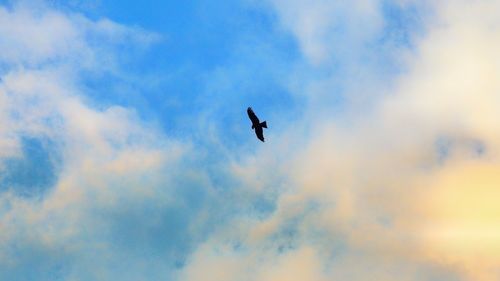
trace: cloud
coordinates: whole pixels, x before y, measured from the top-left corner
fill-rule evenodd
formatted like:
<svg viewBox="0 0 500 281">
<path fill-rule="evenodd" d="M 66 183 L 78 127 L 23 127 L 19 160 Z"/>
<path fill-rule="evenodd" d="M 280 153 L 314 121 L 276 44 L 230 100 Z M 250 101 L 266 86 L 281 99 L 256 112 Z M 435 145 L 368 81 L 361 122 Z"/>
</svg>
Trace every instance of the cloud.
<svg viewBox="0 0 500 281">
<path fill-rule="evenodd" d="M 123 26 L 106 19 L 92 20 L 80 14 L 57 11 L 44 6 L 37 10 L 19 3 L 9 8 L 0 7 L 0 53 L 1 79 L 0 83 L 1 117 L 0 150 L 2 175 L 7 172 L 9 180 L 1 179 L 0 200 L 0 278 L 12 280 L 78 280 L 82 279 L 105 280 L 115 279 L 136 280 L 147 274 L 153 277 L 165 276 L 182 261 L 190 246 L 191 240 L 181 237 L 189 232 L 190 217 L 197 211 L 185 206 L 185 197 L 181 194 L 175 199 L 176 190 L 172 178 L 175 173 L 180 177 L 185 171 L 174 172 L 181 164 L 180 159 L 189 149 L 189 144 L 172 140 L 158 129 L 140 119 L 134 109 L 119 106 L 95 107 L 86 95 L 86 88 L 82 86 L 82 73 L 118 73 L 122 70 L 120 51 L 124 45 L 143 48 L 155 41 L 158 35 L 139 29 Z M 23 173 L 16 171 L 12 161 L 23 161 L 36 166 L 44 163 L 55 163 L 53 174 L 54 181 L 48 187 L 39 190 L 23 179 Z M 27 140 L 41 144 L 35 147 L 43 159 L 34 159 L 25 148 Z M 163 262 L 147 260 L 152 254 L 164 257 Z M 18 193 L 17 186 L 22 184 L 28 195 Z M 18 170 L 27 166 L 19 165 Z"/>
<path fill-rule="evenodd" d="M 288 29 L 295 35 L 302 50 L 306 58 L 313 64 L 318 64 L 331 62 L 332 57 L 339 58 L 352 55 L 351 52 L 356 53 L 356 50 L 346 48 L 358 48 L 365 42 L 369 40 L 383 28 L 383 19 L 379 9 L 382 1 L 355 1 L 349 4 L 340 2 L 324 1 L 320 0 L 308 2 L 300 1 L 278 1 L 270 1 L 272 6 L 276 9 L 284 28 Z"/>
<path fill-rule="evenodd" d="M 349 60 L 354 66 L 367 69 L 366 84 L 348 79 L 345 83 L 345 94 L 351 96 L 341 112 L 334 116 L 321 109 L 335 106 L 325 95 L 335 95 L 334 91 L 310 86 L 338 79 L 293 74 L 294 79 L 302 79 L 308 97 L 317 101 L 309 105 L 304 123 L 294 124 L 292 136 L 307 134 L 307 145 L 280 159 L 280 144 L 272 144 L 276 152 L 270 154 L 266 147 L 251 161 L 235 164 L 236 171 L 242 171 L 250 186 L 258 186 L 259 192 L 267 192 L 251 179 L 271 169 L 282 176 L 281 180 L 267 182 L 266 186 L 278 188 L 274 209 L 262 217 L 248 214 L 235 219 L 229 228 L 216 233 L 209 242 L 195 253 L 186 267 L 185 280 L 194 280 L 199 277 L 197 269 L 207 268 L 208 278 L 223 280 L 259 280 L 268 276 L 320 280 L 335 278 L 354 280 L 493 280 L 499 279 L 498 238 L 498 209 L 491 198 L 499 197 L 494 187 L 498 181 L 494 171 L 498 170 L 498 89 L 500 85 L 494 76 L 500 72 L 498 61 L 498 18 L 495 12 L 499 5 L 493 1 L 444 1 L 419 7 L 428 14 L 422 16 L 424 33 L 413 34 L 410 45 L 392 44 L 388 50 L 394 50 L 398 56 L 392 58 L 403 66 L 404 71 L 388 77 L 371 72 L 384 67 L 376 61 L 362 62 L 356 59 Z M 271 1 L 283 26 L 292 32 L 301 47 L 306 62 L 321 67 L 346 58 L 339 48 L 352 48 L 358 57 L 373 55 L 373 44 L 388 32 L 382 3 L 358 1 L 352 10 L 329 2 L 287 2 Z M 345 41 L 336 41 L 331 38 L 343 38 L 345 33 L 337 31 L 340 25 L 353 32 Z M 325 67 L 337 76 L 346 77 L 346 68 Z M 413 1 L 393 3 L 409 8 Z M 295 259 L 303 261 L 302 266 L 293 266 Z M 291 137 L 285 133 L 282 138 L 285 144 Z M 308 123 L 316 125 L 312 128 L 300 127 Z M 378 88 L 382 81 L 391 85 Z M 361 15 L 362 21 L 352 23 Z M 325 92 L 318 97 L 317 90 Z"/>
<path fill-rule="evenodd" d="M 24 4 L 0 9 L 0 30 L 0 43 L 0 152 L 2 173 L 12 160 L 33 161 L 26 154 L 26 140 L 36 140 L 54 167 L 55 184 L 26 196 L 4 187 L 0 194 L 0 278 L 12 280 L 137 280 L 141 279 L 224 280 L 492 280 L 499 279 L 498 208 L 492 198 L 497 198 L 498 142 L 498 84 L 495 74 L 500 73 L 498 62 L 498 4 L 492 1 L 447 1 L 419 4 L 412 1 L 356 1 L 348 6 L 326 1 L 270 1 L 281 27 L 295 38 L 302 54 L 291 68 L 279 66 L 279 83 L 292 92 L 289 98 L 304 101 L 303 117 L 270 136 L 270 141 L 258 151 L 224 146 L 215 130 L 207 129 L 215 146 L 190 139 L 179 142 L 144 120 L 133 108 L 115 105 L 103 106 L 89 97 L 81 80 L 81 72 L 121 74 L 128 48 L 145 48 L 160 37 L 136 27 L 127 27 L 106 19 L 92 20 L 80 14 L 44 9 L 36 11 Z M 215 93 L 232 72 L 220 67 L 206 86 Z M 388 5 L 408 17 L 387 13 Z M 235 68 L 245 69 L 243 59 Z"/>
<path fill-rule="evenodd" d="M 86 66 L 95 70 L 107 70 L 116 63 L 116 58 L 112 51 L 120 51 L 118 47 L 126 42 L 131 42 L 130 46 L 146 46 L 160 39 L 158 35 L 138 28 L 122 26 L 107 19 L 93 21 L 80 14 L 72 13 L 65 14 L 50 9 L 43 4 L 32 6 L 24 2 L 17 2 L 10 8 L 4 7 L 0 8 L 1 24 L 0 32 L 2 36 L 0 43 L 3 52 L 0 56 L 3 65 L 8 64 L 22 64 L 26 66 L 36 66 L 58 62 L 81 63 L 80 67 Z M 104 40 L 108 44 L 101 45 Z"/>
</svg>

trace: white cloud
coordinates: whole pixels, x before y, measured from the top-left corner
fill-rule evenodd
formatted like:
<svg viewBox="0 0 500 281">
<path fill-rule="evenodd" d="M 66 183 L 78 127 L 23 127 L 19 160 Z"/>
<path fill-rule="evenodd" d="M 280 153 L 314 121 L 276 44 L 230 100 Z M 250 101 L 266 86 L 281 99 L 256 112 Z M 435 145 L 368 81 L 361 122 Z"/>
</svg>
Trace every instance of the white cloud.
<svg viewBox="0 0 500 281">
<path fill-rule="evenodd" d="M 24 198 L 3 185 L 0 198 L 0 279 L 19 280 L 78 280 L 82 279 L 107 280 L 119 278 L 136 280 L 140 274 L 165 275 L 173 266 L 175 258 L 171 258 L 168 265 L 148 263 L 139 255 L 126 255 L 135 245 L 117 246 L 119 242 L 133 242 L 133 231 L 119 232 L 126 228 L 144 228 L 142 235 L 150 235 L 151 228 L 167 228 L 177 223 L 168 217 L 168 209 L 175 204 L 170 179 L 172 167 L 186 151 L 188 144 L 181 144 L 170 139 L 159 130 L 141 120 L 133 109 L 117 106 L 97 109 L 89 105 L 79 79 L 82 70 L 91 72 L 120 71 L 120 64 L 116 54 L 122 44 L 144 47 L 156 40 L 158 36 L 140 29 L 126 27 L 105 19 L 94 21 L 79 14 L 65 13 L 42 6 L 39 11 L 24 5 L 15 5 L 11 8 L 0 7 L 0 65 L 2 70 L 0 85 L 0 154 L 1 158 L 23 157 L 22 138 L 50 139 L 50 149 L 60 154 L 55 184 L 43 193 Z M 121 262 L 134 263 L 129 276 L 118 266 Z M 154 251 L 148 240 L 135 242 L 144 246 L 144 251 Z M 153 207 L 155 214 L 141 215 Z M 168 257 L 169 251 L 158 252 Z"/>
<path fill-rule="evenodd" d="M 489 198 L 498 198 L 497 183 L 499 132 L 498 100 L 500 96 L 498 77 L 500 73 L 498 3 L 494 1 L 442 1 L 438 3 L 426 3 L 425 34 L 415 38 L 412 52 L 396 58 L 405 63 L 405 72 L 392 80 L 377 81 L 377 63 L 369 62 L 366 84 L 351 80 L 346 83 L 347 95 L 368 99 L 362 92 L 378 92 L 374 102 L 368 103 L 350 101 L 343 112 L 333 117 L 322 110 L 321 102 L 331 105 L 323 96 L 316 96 L 317 90 L 329 92 L 323 88 L 307 87 L 321 80 L 295 74 L 294 79 L 304 79 L 309 96 L 317 101 L 308 108 L 307 120 L 316 124 L 309 136 L 308 146 L 275 163 L 276 154 L 264 149 L 255 158 L 236 167 L 251 186 L 259 185 L 252 180 L 271 169 L 280 175 L 283 170 L 289 176 L 276 202 L 276 208 L 267 218 L 241 217 L 229 227 L 231 235 L 222 230 L 195 254 L 186 268 L 186 280 L 194 280 L 202 274 L 196 270 L 206 268 L 207 276 L 224 280 L 259 280 L 272 276 L 278 279 L 301 277 L 312 280 L 337 279 L 354 280 L 498 280 L 500 263 L 498 248 L 498 207 Z M 338 50 L 351 50 L 358 56 L 373 52 L 360 46 L 379 34 L 384 23 L 379 4 L 360 1 L 352 8 L 325 1 L 272 1 L 283 26 L 293 32 L 309 64 L 328 65 L 346 54 Z M 344 33 L 337 33 L 339 26 L 347 26 L 348 35 L 342 40 Z M 302 124 L 291 128 L 303 137 Z M 393 87 L 378 89 L 380 82 L 391 83 Z M 349 60 L 357 67 L 364 67 L 360 60 Z M 295 259 L 303 261 L 301 267 L 292 265 Z M 216 275 L 223 269 L 231 275 L 223 276 Z M 448 141 L 442 148 L 438 142 L 444 139 Z M 280 152 L 280 144 L 274 144 L 276 150 Z M 395 48 L 398 55 L 406 52 Z"/>
<path fill-rule="evenodd" d="M 32 6 L 20 2 L 13 5 L 11 9 L 0 7 L 0 46 L 2 50 L 0 57 L 2 64 L 33 66 L 38 66 L 42 64 L 65 63 L 79 64 L 80 67 L 86 66 L 95 70 L 106 70 L 115 64 L 113 53 L 117 51 L 116 47 L 124 43 L 139 47 L 148 45 L 153 42 L 159 40 L 159 35 L 140 29 L 142 28 L 127 27 L 117 24 L 107 19 L 93 21 L 79 14 L 64 13 L 47 8 L 44 4 Z M 104 40 L 107 44 L 101 44 Z"/>
<path fill-rule="evenodd" d="M 338 58 L 347 56 L 350 57 L 358 53 L 363 44 L 370 40 L 382 30 L 383 26 L 383 18 L 380 12 L 381 1 L 366 1 L 362 0 L 349 2 L 316 0 L 307 2 L 303 1 L 290 1 L 272 0 L 271 3 L 277 11 L 278 14 L 284 27 L 292 32 L 297 38 L 299 44 L 305 56 L 311 63 L 316 64 L 332 63 L 332 57 Z"/>
</svg>

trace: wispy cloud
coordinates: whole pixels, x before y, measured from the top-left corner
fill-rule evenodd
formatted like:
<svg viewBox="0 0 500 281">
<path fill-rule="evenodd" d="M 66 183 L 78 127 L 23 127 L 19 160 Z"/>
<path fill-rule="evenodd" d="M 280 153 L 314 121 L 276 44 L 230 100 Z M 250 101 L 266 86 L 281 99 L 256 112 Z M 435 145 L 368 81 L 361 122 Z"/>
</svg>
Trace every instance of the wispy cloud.
<svg viewBox="0 0 500 281">
<path fill-rule="evenodd" d="M 382 62 L 351 59 L 352 67 L 368 68 L 363 85 L 348 79 L 345 94 L 353 97 L 335 117 L 328 117 L 320 104 L 329 98 L 320 98 L 308 108 L 308 124 L 316 124 L 311 133 L 306 133 L 308 144 L 305 149 L 296 150 L 284 162 L 269 164 L 269 151 L 259 154 L 257 162 L 242 170 L 263 169 L 248 178 L 256 177 L 270 167 L 286 167 L 288 176 L 273 212 L 266 218 L 241 217 L 236 220 L 244 222 L 239 231 L 222 232 L 194 255 L 186 270 L 186 279 L 197 279 L 197 268 L 208 268 L 206 277 L 210 280 L 262 280 L 268 276 L 315 280 L 339 279 L 360 280 L 372 279 L 383 280 L 494 280 L 498 279 L 498 224 L 494 219 L 499 210 L 489 198 L 498 198 L 498 191 L 494 188 L 497 178 L 492 171 L 498 169 L 497 145 L 498 119 L 496 105 L 498 82 L 493 76 L 499 73 L 497 48 L 498 20 L 494 12 L 498 5 L 492 1 L 462 2 L 443 1 L 438 4 L 428 3 L 422 8 L 424 33 L 415 34 L 410 45 L 391 45 L 404 72 L 388 78 L 374 73 Z M 346 54 L 338 51 L 340 47 L 351 48 L 358 57 L 371 56 L 379 38 L 388 32 L 382 3 L 358 1 L 352 9 L 321 1 L 283 3 L 275 1 L 274 5 L 283 25 L 293 32 L 302 48 L 305 60 L 316 66 L 346 59 Z M 294 79 L 303 79 L 312 99 L 319 89 L 326 95 L 335 93 L 321 88 L 309 87 L 319 80 L 308 75 L 295 75 Z M 331 73 L 345 77 L 346 69 L 341 67 Z M 294 126 L 295 139 L 307 132 Z M 302 265 L 293 266 L 293 260 L 302 260 Z M 412 5 L 410 1 L 393 5 Z M 391 85 L 379 88 L 383 81 Z M 284 135 L 283 143 L 291 139 Z M 335 103 L 325 103 L 331 108 Z"/>
<path fill-rule="evenodd" d="M 38 194 L 31 192 L 29 197 L 21 196 L 8 185 L 17 183 L 15 178 L 2 182 L 0 226 L 0 275 L 2 279 L 17 280 L 45 280 L 92 279 L 99 280 L 118 277 L 136 279 L 153 269 L 163 268 L 165 272 L 174 267 L 176 260 L 182 258 L 184 244 L 173 235 L 166 241 L 145 241 L 143 236 L 176 228 L 177 232 L 188 231 L 186 222 L 170 215 L 172 208 L 182 200 L 174 201 L 169 174 L 173 173 L 173 165 L 188 148 L 189 144 L 181 144 L 170 139 L 156 128 L 142 122 L 133 109 L 116 106 L 96 108 L 89 105 L 79 78 L 81 71 L 91 72 L 112 71 L 121 67 L 116 53 L 123 44 L 148 45 L 159 36 L 139 29 L 126 27 L 107 20 L 90 20 L 79 14 L 70 14 L 52 10 L 46 7 L 35 11 L 22 5 L 10 8 L 0 8 L 0 44 L 2 79 L 0 86 L 1 112 L 0 154 L 4 165 L 9 165 L 8 159 L 24 158 L 30 161 L 30 157 L 22 154 L 24 139 L 38 140 L 44 145 L 37 148 L 57 153 L 57 167 L 54 185 Z M 170 260 L 167 266 L 144 262 L 140 256 L 154 253 L 167 255 Z M 125 273 L 124 268 L 132 269 L 135 273 Z"/>
</svg>

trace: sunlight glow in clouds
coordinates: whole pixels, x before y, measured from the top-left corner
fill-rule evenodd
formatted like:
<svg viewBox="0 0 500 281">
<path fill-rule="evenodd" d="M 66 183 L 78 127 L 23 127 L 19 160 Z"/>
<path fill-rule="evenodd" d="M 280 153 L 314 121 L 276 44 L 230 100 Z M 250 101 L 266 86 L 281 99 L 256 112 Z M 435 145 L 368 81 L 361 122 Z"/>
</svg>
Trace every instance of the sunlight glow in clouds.
<svg viewBox="0 0 500 281">
<path fill-rule="evenodd" d="M 0 8 L 0 280 L 215 280 L 219 281 L 296 280 L 500 280 L 500 272 L 500 140 L 500 2 L 489 0 L 467 1 L 355 1 L 347 5 L 339 1 L 290 1 L 270 0 L 264 3 L 245 2 L 242 9 L 253 9 L 266 28 L 293 40 L 299 51 L 285 64 L 278 58 L 267 66 L 286 77 L 272 78 L 288 91 L 286 98 L 301 105 L 300 112 L 274 112 L 268 124 L 287 124 L 282 128 L 270 127 L 269 141 L 255 148 L 253 141 L 231 146 L 224 139 L 239 141 L 241 136 L 231 136 L 241 124 L 216 106 L 198 111 L 186 107 L 196 124 L 185 123 L 181 117 L 177 127 L 190 126 L 195 133 L 183 136 L 154 117 L 164 108 L 151 106 L 149 115 L 131 98 L 125 106 L 107 93 L 108 83 L 89 89 L 87 77 L 123 77 L 140 82 L 129 69 L 133 58 L 138 59 L 167 35 L 101 17 L 93 18 L 72 8 L 58 9 L 39 2 L 20 1 Z M 237 94 L 218 84 L 253 73 L 231 71 L 252 64 L 253 57 L 221 60 L 214 71 L 198 73 L 207 83 L 196 88 L 201 92 L 176 96 L 181 108 L 188 99 L 202 99 L 215 88 L 220 99 Z M 18 176 L 51 178 L 48 187 L 24 186 L 41 180 L 15 182 Z M 242 86 L 241 114 L 252 99 Z M 49 162 L 36 173 L 12 171 Z M 162 77 L 167 74 L 159 68 L 143 75 Z M 271 44 L 263 49 L 275 54 L 285 51 Z M 253 28 L 242 38 L 258 41 Z M 39 159 L 25 154 L 34 149 L 40 150 Z M 242 55 L 236 45 L 229 56 Z M 294 122 L 278 119 L 296 115 Z M 11 165 L 33 161 L 32 165 Z"/>
<path fill-rule="evenodd" d="M 417 45 L 414 55 L 403 57 L 409 71 L 394 82 L 396 91 L 388 95 L 373 88 L 371 94 L 380 96 L 376 109 L 351 108 L 353 116 L 362 111 L 367 116 L 346 121 L 323 121 L 310 140 L 310 146 L 292 162 L 295 168 L 290 172 L 297 190 L 279 197 L 277 209 L 271 217 L 253 225 L 253 233 L 259 233 L 247 242 L 249 255 L 264 258 L 255 270 L 265 272 L 268 264 L 294 258 L 311 245 L 317 249 L 313 255 L 322 261 L 323 268 L 304 262 L 302 269 L 311 272 L 306 279 L 317 280 L 336 278 L 351 280 L 401 280 L 403 275 L 408 280 L 495 280 L 499 278 L 498 220 L 500 213 L 493 200 L 498 196 L 496 176 L 493 171 L 498 171 L 498 135 L 500 131 L 497 105 L 500 68 L 498 56 L 498 14 L 489 12 L 498 9 L 498 4 L 486 1 L 456 3 L 451 1 L 433 5 L 435 16 L 426 26 L 427 34 L 421 38 L 414 38 Z M 329 3 L 318 1 L 317 6 L 303 3 L 276 3 L 278 11 L 284 11 L 285 23 L 297 36 L 306 58 L 314 65 L 325 59 L 325 53 L 335 57 L 334 49 L 329 53 L 328 28 L 335 28 L 313 11 L 328 11 Z M 317 26 L 319 41 L 303 30 L 304 20 L 301 16 L 307 19 L 309 26 Z M 291 240 L 282 245 L 280 230 L 292 226 Z M 254 266 L 255 261 L 243 260 L 238 276 L 248 276 L 243 269 Z M 450 140 L 446 147 L 440 149 L 436 144 L 443 138 Z M 307 206 L 312 201 L 318 202 L 321 207 L 311 211 Z M 222 260 L 216 267 L 225 268 L 235 264 L 232 258 L 229 265 Z M 356 44 L 365 45 L 363 40 L 348 41 L 357 51 Z M 325 116 L 312 113 L 314 122 Z M 200 257 L 196 256 L 196 265 L 200 267 Z M 292 9 L 296 16 L 287 16 Z M 369 41 L 373 34 L 363 38 Z M 268 249 L 274 246 L 277 252 Z"/>
</svg>

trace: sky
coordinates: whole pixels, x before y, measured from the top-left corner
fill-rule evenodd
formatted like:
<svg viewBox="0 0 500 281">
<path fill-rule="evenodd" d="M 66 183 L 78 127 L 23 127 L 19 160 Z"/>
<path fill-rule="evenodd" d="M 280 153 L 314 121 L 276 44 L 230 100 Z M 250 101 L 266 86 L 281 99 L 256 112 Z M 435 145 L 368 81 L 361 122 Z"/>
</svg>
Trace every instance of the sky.
<svg viewBox="0 0 500 281">
<path fill-rule="evenodd" d="M 216 281 L 325 280 L 489 281 L 500 280 L 500 124 L 500 0 L 353 0 L 258 0 L 119 1 L 103 0 L 0 0 L 0 280 L 27 281 L 131 280 Z M 268 126 L 265 144 L 257 140 L 246 112 L 249 105 Z"/>
</svg>

